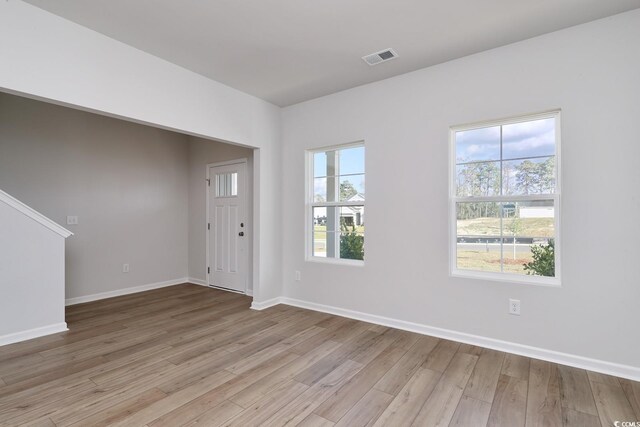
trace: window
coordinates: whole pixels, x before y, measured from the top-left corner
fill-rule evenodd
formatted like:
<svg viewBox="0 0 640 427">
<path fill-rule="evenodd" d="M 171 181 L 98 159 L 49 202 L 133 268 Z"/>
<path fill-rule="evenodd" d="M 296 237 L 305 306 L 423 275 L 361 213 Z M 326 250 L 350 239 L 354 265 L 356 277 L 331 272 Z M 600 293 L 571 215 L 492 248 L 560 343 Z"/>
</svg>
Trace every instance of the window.
<svg viewBox="0 0 640 427">
<path fill-rule="evenodd" d="M 216 197 L 233 197 L 237 196 L 237 181 L 238 175 L 237 171 L 232 173 L 220 173 L 216 174 L 216 187 Z"/>
<path fill-rule="evenodd" d="M 477 125 L 453 127 L 451 131 L 452 170 L 450 187 L 451 191 L 452 240 L 451 253 L 452 275 L 546 284 L 559 284 L 559 204 L 560 188 L 558 168 L 560 112 L 548 113 Z"/>
<path fill-rule="evenodd" d="M 307 201 L 308 259 L 323 260 L 333 259 L 333 261 L 343 260 L 348 263 L 361 263 L 364 259 L 365 213 L 365 146 L 361 143 L 308 151 L 308 196 Z"/>
</svg>

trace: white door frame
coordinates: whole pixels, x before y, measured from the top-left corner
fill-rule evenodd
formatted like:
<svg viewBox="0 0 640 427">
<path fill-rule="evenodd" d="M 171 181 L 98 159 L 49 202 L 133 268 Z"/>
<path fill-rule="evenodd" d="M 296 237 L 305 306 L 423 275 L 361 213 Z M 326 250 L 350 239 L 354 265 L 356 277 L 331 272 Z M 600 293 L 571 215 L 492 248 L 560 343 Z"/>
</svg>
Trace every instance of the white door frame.
<svg viewBox="0 0 640 427">
<path fill-rule="evenodd" d="M 211 234 L 209 229 L 210 199 L 211 178 L 210 173 L 210 168 L 238 164 L 245 164 L 245 174 L 242 191 L 243 192 L 242 201 L 245 210 L 244 215 L 246 219 L 247 227 L 247 231 L 253 230 L 252 229 L 249 219 L 248 190 L 248 158 L 241 158 L 234 160 L 211 163 L 206 165 L 206 183 L 205 187 L 206 195 L 206 214 L 204 228 L 206 235 L 206 282 L 207 286 L 231 292 L 235 292 L 234 290 L 215 286 L 211 284 L 210 257 L 210 248 L 211 244 L 210 240 Z M 244 294 L 248 295 L 248 285 L 249 277 L 252 277 L 249 270 L 252 266 L 249 259 L 249 246 L 248 243 L 245 252 L 246 260 L 245 265 L 247 269 L 245 277 Z"/>
</svg>

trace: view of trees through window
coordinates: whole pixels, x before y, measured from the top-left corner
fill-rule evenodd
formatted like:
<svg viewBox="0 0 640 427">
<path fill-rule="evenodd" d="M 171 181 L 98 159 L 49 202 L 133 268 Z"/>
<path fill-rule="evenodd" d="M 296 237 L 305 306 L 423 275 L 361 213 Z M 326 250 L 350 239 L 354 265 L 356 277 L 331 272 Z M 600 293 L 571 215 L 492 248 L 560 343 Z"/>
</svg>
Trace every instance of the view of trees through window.
<svg viewBox="0 0 640 427">
<path fill-rule="evenodd" d="M 364 235 L 365 231 L 364 208 L 365 196 L 364 149 L 361 145 L 312 153 L 313 187 L 313 193 L 311 203 L 313 229 L 312 234 L 312 255 L 316 257 L 358 260 L 364 260 Z"/>
<path fill-rule="evenodd" d="M 556 120 L 553 116 L 486 127 L 459 130 L 454 133 L 455 161 L 455 193 L 454 198 L 456 218 L 456 269 L 469 270 L 551 276 L 555 276 L 555 254 L 554 250 L 556 205 Z"/>
</svg>

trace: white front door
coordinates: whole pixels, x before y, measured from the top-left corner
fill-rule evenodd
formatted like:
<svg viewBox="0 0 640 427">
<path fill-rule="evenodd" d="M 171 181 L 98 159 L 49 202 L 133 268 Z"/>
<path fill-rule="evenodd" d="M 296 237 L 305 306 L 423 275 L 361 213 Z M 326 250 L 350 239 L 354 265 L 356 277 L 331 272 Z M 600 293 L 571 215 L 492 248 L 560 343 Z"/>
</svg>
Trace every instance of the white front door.
<svg viewBox="0 0 640 427">
<path fill-rule="evenodd" d="M 241 292 L 246 292 L 246 288 L 248 261 L 246 208 L 246 162 L 218 166 L 208 166 L 208 256 L 208 284 L 214 286 Z"/>
</svg>

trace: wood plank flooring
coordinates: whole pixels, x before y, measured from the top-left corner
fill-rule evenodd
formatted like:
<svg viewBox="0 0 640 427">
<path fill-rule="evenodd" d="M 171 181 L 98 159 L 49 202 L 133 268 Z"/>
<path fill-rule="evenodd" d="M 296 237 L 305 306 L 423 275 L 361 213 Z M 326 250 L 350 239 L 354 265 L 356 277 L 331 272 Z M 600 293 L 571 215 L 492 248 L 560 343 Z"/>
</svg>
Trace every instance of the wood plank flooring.
<svg viewBox="0 0 640 427">
<path fill-rule="evenodd" d="M 249 309 L 251 298 L 190 284 L 186 284 L 69 307 L 66 316 L 70 331 L 0 348 L 0 426 L 259 426 L 263 425 L 334 426 L 612 426 L 614 421 L 640 421 L 640 383 L 537 360 L 283 305 L 258 312 Z"/>
</svg>

